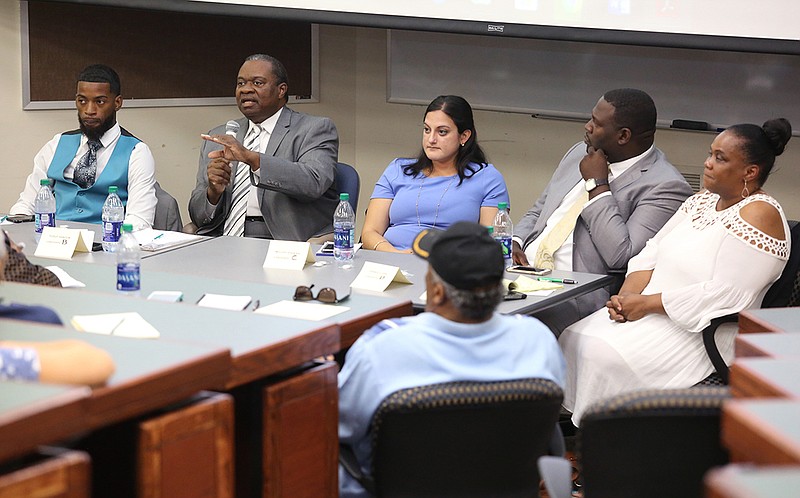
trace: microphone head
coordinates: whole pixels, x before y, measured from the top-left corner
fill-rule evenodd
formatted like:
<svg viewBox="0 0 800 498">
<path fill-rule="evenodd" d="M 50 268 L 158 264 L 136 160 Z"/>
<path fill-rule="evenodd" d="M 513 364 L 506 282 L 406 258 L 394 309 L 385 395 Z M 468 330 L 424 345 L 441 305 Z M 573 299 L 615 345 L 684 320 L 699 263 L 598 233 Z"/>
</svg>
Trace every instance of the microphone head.
<svg viewBox="0 0 800 498">
<path fill-rule="evenodd" d="M 235 137 L 239 130 L 240 126 L 238 122 L 234 120 L 231 120 L 226 123 L 226 135 L 234 136 Z"/>
</svg>

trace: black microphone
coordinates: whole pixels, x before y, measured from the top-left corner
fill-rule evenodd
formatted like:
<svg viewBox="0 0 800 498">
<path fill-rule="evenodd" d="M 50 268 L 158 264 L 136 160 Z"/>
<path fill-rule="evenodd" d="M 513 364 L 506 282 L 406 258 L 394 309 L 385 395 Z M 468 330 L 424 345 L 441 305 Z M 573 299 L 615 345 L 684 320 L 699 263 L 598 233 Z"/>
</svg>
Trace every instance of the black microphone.
<svg viewBox="0 0 800 498">
<path fill-rule="evenodd" d="M 231 120 L 226 123 L 226 135 L 233 136 L 231 137 L 236 137 L 237 134 L 240 128 L 240 126 L 238 122 L 234 120 Z"/>
</svg>

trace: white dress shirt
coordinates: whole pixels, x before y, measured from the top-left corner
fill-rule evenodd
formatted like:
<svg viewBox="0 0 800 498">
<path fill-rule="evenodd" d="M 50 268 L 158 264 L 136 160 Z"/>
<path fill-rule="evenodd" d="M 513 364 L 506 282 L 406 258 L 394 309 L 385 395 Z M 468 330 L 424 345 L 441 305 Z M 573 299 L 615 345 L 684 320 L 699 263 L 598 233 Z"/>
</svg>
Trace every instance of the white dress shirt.
<svg viewBox="0 0 800 498">
<path fill-rule="evenodd" d="M 126 214 L 124 223 L 131 223 L 135 230 L 152 227 L 157 200 L 155 193 L 155 166 L 153 156 L 148 146 L 143 142 L 139 142 L 133 149 L 128 166 L 128 176 Z M 34 202 L 40 186 L 40 180 L 47 178 L 47 172 L 55 153 L 62 134 L 59 133 L 43 146 L 34 158 L 34 166 L 17 201 L 9 210 L 9 214 L 34 214 Z M 97 160 L 96 177 L 100 176 L 111 156 L 121 135 L 120 125 L 116 123 L 99 139 L 104 146 L 97 151 Z M 64 171 L 64 178 L 72 180 L 75 167 L 80 159 L 88 150 L 88 138 L 83 134 L 76 155 Z M 98 218 L 97 223 L 102 222 Z"/>
</svg>

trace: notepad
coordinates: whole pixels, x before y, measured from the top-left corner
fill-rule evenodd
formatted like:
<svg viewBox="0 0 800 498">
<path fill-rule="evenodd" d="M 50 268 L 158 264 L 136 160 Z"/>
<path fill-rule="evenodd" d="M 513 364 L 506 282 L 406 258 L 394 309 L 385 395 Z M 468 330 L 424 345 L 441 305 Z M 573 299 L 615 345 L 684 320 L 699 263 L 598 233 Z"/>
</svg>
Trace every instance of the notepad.
<svg viewBox="0 0 800 498">
<path fill-rule="evenodd" d="M 164 231 L 147 228 L 133 233 L 142 250 L 149 251 L 156 251 L 169 248 L 174 248 L 179 247 L 193 243 L 203 238 L 202 236 L 172 231 Z"/>
<path fill-rule="evenodd" d="M 197 303 L 198 306 L 225 310 L 240 311 L 246 309 L 252 301 L 252 296 L 239 296 L 205 293 Z"/>
<path fill-rule="evenodd" d="M 140 315 L 136 312 L 127 312 L 123 313 L 117 313 L 90 315 L 76 315 L 72 317 L 71 324 L 77 331 L 107 335 L 112 335 L 121 337 L 154 339 L 159 337 L 160 333 L 148 322 Z"/>
</svg>

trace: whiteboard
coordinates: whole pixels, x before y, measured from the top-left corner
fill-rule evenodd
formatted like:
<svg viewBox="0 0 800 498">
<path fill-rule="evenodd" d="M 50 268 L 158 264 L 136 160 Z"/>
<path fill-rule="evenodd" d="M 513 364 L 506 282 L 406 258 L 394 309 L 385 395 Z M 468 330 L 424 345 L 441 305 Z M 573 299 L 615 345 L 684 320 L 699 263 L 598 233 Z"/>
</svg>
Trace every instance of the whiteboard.
<svg viewBox="0 0 800 498">
<path fill-rule="evenodd" d="M 800 130 L 800 60 L 799 56 L 732 52 L 528 39 L 514 39 L 471 35 L 391 30 L 388 35 L 388 98 L 389 102 L 427 104 L 439 94 L 456 94 L 465 97 L 474 108 L 535 114 L 542 117 L 588 119 L 592 108 L 606 90 L 623 87 L 634 87 L 645 91 L 653 97 L 658 110 L 658 125 L 664 128 L 676 119 L 708 122 L 712 128 L 723 128 L 736 123 L 749 122 L 760 124 L 770 118 L 785 117 L 791 121 L 797 135 Z"/>
</svg>

